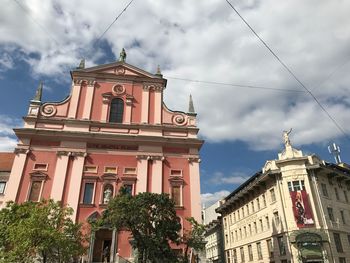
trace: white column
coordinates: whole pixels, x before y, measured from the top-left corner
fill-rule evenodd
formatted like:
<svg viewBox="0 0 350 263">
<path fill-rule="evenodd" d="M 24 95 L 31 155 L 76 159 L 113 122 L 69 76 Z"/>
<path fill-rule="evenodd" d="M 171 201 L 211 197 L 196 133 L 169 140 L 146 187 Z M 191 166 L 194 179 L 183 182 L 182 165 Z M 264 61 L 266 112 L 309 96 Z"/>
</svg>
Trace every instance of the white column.
<svg viewBox="0 0 350 263">
<path fill-rule="evenodd" d="M 27 149 L 16 148 L 15 151 L 16 156 L 15 156 L 10 176 L 6 187 L 4 200 L 4 204 L 9 201 L 16 201 L 16 199 L 19 189 L 20 182 L 22 178 L 25 165 L 27 156 L 29 150 Z"/>
<path fill-rule="evenodd" d="M 136 194 L 143 192 L 147 192 L 148 173 L 148 157 L 146 156 L 137 156 L 138 160 L 137 167 L 137 179 L 136 190 Z"/>
<path fill-rule="evenodd" d="M 156 156 L 158 157 L 153 157 L 152 170 L 152 180 L 151 191 L 154 193 L 158 193 L 158 194 L 162 193 L 163 177 L 163 164 L 162 157 L 160 157 Z"/>
<path fill-rule="evenodd" d="M 76 118 L 77 110 L 80 96 L 81 86 L 82 81 L 81 80 L 77 80 L 76 82 L 75 80 L 74 86 L 73 86 L 71 95 L 69 108 L 68 115 L 69 118 Z"/>
<path fill-rule="evenodd" d="M 114 228 L 112 232 L 112 238 L 110 252 L 110 262 L 114 263 L 115 262 L 115 258 L 117 245 L 117 240 L 116 236 L 117 232 L 115 228 Z"/>
<path fill-rule="evenodd" d="M 108 110 L 111 99 L 111 96 L 109 95 L 103 95 L 103 101 L 101 113 L 101 121 L 104 122 L 108 122 L 107 118 L 108 114 Z"/>
<path fill-rule="evenodd" d="M 154 111 L 154 124 L 161 124 L 162 120 L 161 118 L 162 114 L 162 92 L 163 88 L 161 87 L 156 87 L 155 90 L 155 94 Z"/>
<path fill-rule="evenodd" d="M 191 212 L 191 216 L 195 218 L 198 222 L 201 222 L 201 209 L 200 188 L 200 178 L 199 165 L 200 159 L 198 158 L 189 158 L 189 172 L 190 182 Z"/>
<path fill-rule="evenodd" d="M 83 111 L 83 119 L 90 119 L 92 106 L 94 93 L 95 88 L 94 87 L 95 81 L 89 81 L 86 87 L 85 88 L 87 89 L 85 97 L 85 101 Z"/>
<path fill-rule="evenodd" d="M 74 211 L 71 217 L 73 219 L 72 220 L 76 221 L 77 210 L 78 208 L 80 197 L 80 193 L 81 185 L 82 181 L 83 169 L 86 153 L 82 152 L 73 152 L 72 155 L 75 159 L 73 161 L 69 188 L 68 192 L 67 203 Z"/>
<path fill-rule="evenodd" d="M 125 111 L 125 115 L 124 122 L 128 124 L 130 124 L 131 123 L 132 111 L 133 98 L 128 98 L 127 96 L 126 101 L 125 106 L 126 104 Z"/>
<path fill-rule="evenodd" d="M 141 117 L 141 123 L 148 123 L 149 121 L 149 98 L 150 94 L 149 93 L 150 87 L 149 85 L 145 85 L 143 88 L 142 92 Z"/>
<path fill-rule="evenodd" d="M 62 200 L 63 192 L 64 187 L 67 173 L 67 170 L 69 158 L 70 153 L 65 151 L 58 151 L 57 154 L 57 160 L 55 170 L 52 187 L 51 194 L 51 198 L 56 201 L 60 201 Z"/>
</svg>

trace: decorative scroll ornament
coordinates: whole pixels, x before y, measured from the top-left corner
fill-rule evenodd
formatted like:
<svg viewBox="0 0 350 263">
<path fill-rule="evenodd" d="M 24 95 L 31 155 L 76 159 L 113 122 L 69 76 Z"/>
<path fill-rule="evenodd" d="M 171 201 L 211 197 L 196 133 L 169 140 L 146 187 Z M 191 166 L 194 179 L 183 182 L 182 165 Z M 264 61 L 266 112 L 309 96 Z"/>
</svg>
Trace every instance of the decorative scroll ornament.
<svg viewBox="0 0 350 263">
<path fill-rule="evenodd" d="M 175 125 L 181 126 L 186 124 L 186 119 L 184 115 L 182 114 L 177 114 L 173 116 L 173 120 L 172 120 Z"/>
<path fill-rule="evenodd" d="M 113 86 L 112 91 L 114 93 L 117 95 L 121 95 L 125 93 L 125 87 L 123 85 L 117 84 Z"/>
<path fill-rule="evenodd" d="M 124 75 L 125 73 L 125 68 L 120 66 L 120 67 L 115 68 L 115 74 L 120 75 Z"/>
<path fill-rule="evenodd" d="M 49 105 L 44 105 L 42 109 L 41 110 L 42 115 L 48 117 L 54 116 L 56 114 L 57 110 L 55 106 L 53 105 L 47 104 Z"/>
</svg>

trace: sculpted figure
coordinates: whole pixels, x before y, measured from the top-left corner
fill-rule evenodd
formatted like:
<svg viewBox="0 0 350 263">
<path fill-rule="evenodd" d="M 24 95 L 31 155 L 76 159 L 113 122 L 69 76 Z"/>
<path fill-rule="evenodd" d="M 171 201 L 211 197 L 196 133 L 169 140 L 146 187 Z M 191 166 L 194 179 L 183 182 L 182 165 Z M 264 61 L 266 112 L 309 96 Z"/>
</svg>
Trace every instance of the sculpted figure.
<svg viewBox="0 0 350 263">
<path fill-rule="evenodd" d="M 105 188 L 104 195 L 103 203 L 106 204 L 110 201 L 112 194 L 112 190 L 108 187 L 106 190 Z"/>
<path fill-rule="evenodd" d="M 286 147 L 291 145 L 289 137 L 290 132 L 291 134 L 292 128 L 288 131 L 283 131 L 283 137 L 284 143 Z"/>
</svg>

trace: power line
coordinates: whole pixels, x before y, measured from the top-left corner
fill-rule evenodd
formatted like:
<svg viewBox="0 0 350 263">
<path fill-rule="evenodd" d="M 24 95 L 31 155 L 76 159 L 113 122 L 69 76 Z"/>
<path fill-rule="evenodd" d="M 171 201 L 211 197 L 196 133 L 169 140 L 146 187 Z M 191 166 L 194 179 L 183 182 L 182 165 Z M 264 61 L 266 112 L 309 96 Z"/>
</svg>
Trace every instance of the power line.
<svg viewBox="0 0 350 263">
<path fill-rule="evenodd" d="M 114 20 L 106 29 L 101 35 L 93 44 L 92 46 L 96 45 L 102 38 L 112 26 L 119 18 L 127 9 L 131 4 L 134 0 L 131 0 L 125 7 L 118 15 Z"/>
<path fill-rule="evenodd" d="M 305 91 L 301 90 L 287 89 L 273 88 L 269 87 L 257 86 L 249 85 L 237 84 L 218 82 L 212 81 L 194 80 L 185 78 L 171 77 L 167 77 L 165 78 L 171 79 L 185 81 L 193 82 L 197 83 L 201 83 L 217 85 L 231 86 L 234 87 L 242 88 L 259 89 L 276 91 L 291 92 L 305 93 Z"/>
<path fill-rule="evenodd" d="M 262 43 L 269 51 L 278 61 L 290 74 L 305 90 L 315 101 L 319 106 L 326 114 L 329 118 L 340 131 L 344 134 L 346 138 L 350 141 L 350 138 L 345 131 L 330 114 L 326 109 L 320 102 L 313 94 L 302 82 L 293 72 L 278 56 L 267 44 L 256 32 L 250 25 L 242 16 L 238 11 L 231 3 L 229 0 L 225 0 L 234 11 L 241 19 L 252 32 Z"/>
<path fill-rule="evenodd" d="M 34 19 L 30 13 L 30 10 L 26 7 L 21 4 L 18 0 L 14 0 L 14 1 L 28 16 L 31 20 L 45 32 L 48 37 L 58 45 L 60 45 L 59 43 L 51 33 L 42 25 L 35 19 Z"/>
</svg>

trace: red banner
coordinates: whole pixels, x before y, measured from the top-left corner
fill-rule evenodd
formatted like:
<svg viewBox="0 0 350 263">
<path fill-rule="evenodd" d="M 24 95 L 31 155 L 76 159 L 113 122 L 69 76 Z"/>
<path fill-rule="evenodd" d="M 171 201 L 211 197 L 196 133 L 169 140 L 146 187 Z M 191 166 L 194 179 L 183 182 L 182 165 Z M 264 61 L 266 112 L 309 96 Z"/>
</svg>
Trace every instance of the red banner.
<svg viewBox="0 0 350 263">
<path fill-rule="evenodd" d="M 309 202 L 307 192 L 304 190 L 300 191 L 294 191 L 290 192 L 291 197 L 293 205 L 293 211 L 296 223 L 299 228 L 307 227 L 315 225 L 314 224 L 314 220 L 312 215 L 312 211 Z"/>
</svg>

